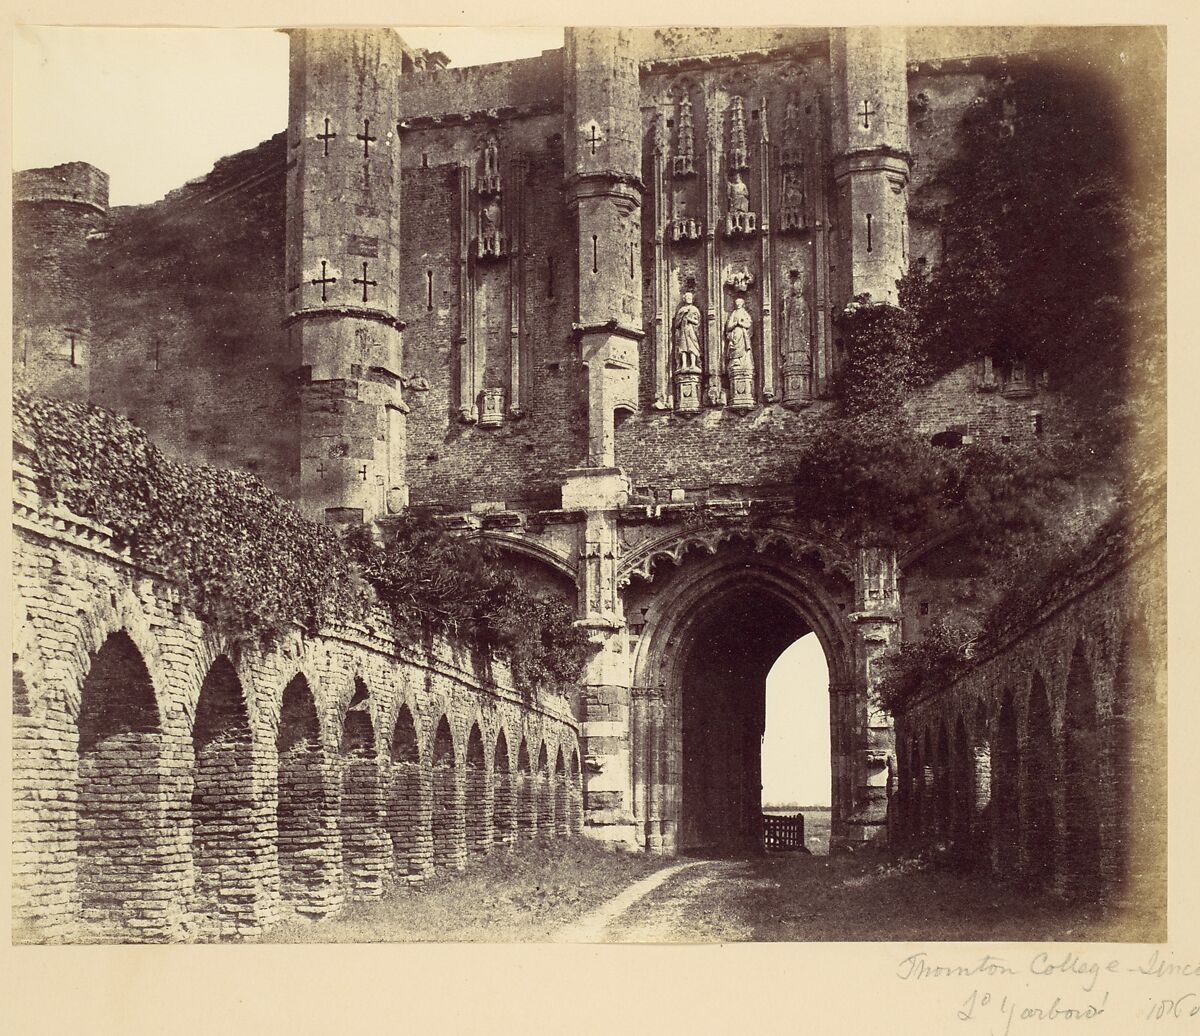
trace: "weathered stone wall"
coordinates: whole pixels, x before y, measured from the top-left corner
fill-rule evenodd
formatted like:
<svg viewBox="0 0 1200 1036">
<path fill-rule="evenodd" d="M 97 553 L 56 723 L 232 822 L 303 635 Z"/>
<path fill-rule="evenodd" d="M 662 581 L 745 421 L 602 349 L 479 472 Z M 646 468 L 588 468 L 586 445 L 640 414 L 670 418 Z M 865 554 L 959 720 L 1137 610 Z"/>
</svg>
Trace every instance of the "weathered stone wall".
<svg viewBox="0 0 1200 1036">
<path fill-rule="evenodd" d="M 274 491 L 294 498 L 299 491 L 300 351 L 285 331 L 284 258 L 286 142 L 282 133 L 251 150 L 221 160 L 207 176 L 178 189 L 157 204 L 113 210 L 106 238 L 92 241 L 94 312 L 91 401 L 126 415 L 149 432 L 159 446 L 178 458 L 258 473 Z"/>
<path fill-rule="evenodd" d="M 894 840 L 913 846 L 946 842 L 954 854 L 1004 874 L 1021 873 L 1045 882 L 1065 897 L 1135 899 L 1165 910 L 1166 844 L 1166 580 L 1165 516 L 1158 505 L 1140 514 L 1118 544 L 1103 544 L 1043 602 L 1037 620 L 1013 634 L 951 686 L 931 688 L 896 716 L 897 770 L 891 822 Z"/>
<path fill-rule="evenodd" d="M 638 351 L 637 410 L 617 423 L 616 457 L 636 486 L 692 490 L 724 484 L 763 486 L 786 481 L 788 460 L 833 406 L 825 401 L 795 412 L 783 406 L 783 328 L 789 270 L 811 279 L 827 263 L 831 286 L 810 300 L 827 381 L 837 354 L 833 285 L 850 264 L 828 180 L 831 157 L 829 34 L 824 29 L 636 29 L 632 43 L 641 63 L 641 178 L 646 191 L 636 267 L 647 335 Z M 457 508 L 488 500 L 523 508 L 551 506 L 564 470 L 585 461 L 587 381 L 573 333 L 580 247 L 563 191 L 567 74 L 562 50 L 536 58 L 467 68 L 407 72 L 397 77 L 402 192 L 397 264 L 408 414 L 404 466 L 413 502 Z M 282 325 L 287 312 L 284 269 L 286 141 L 283 135 L 219 163 L 210 174 L 152 205 L 114 211 L 106 237 L 76 233 L 81 204 L 22 200 L 16 245 L 17 359 L 45 321 L 30 308 L 44 298 L 94 300 L 93 331 L 81 340 L 95 401 L 129 415 L 177 456 L 255 471 L 282 495 L 299 496 L 302 356 Z M 705 104 L 743 95 L 750 148 L 760 118 L 769 122 L 771 164 L 786 144 L 783 120 L 792 91 L 813 106 L 804 144 L 810 179 L 805 226 L 793 234 L 771 233 L 773 287 L 759 275 L 746 294 L 755 311 L 756 379 L 762 381 L 765 304 L 773 308 L 777 394 L 746 411 L 707 405 L 693 418 L 657 408 L 656 358 L 669 344 L 670 322 L 686 277 L 696 276 L 701 304 L 744 264 L 754 272 L 762 261 L 759 237 L 717 239 L 718 267 L 709 285 L 702 241 L 669 244 L 663 264 L 671 282 L 656 309 L 655 112 L 673 119 L 681 89 L 695 95 L 696 177 L 668 180 L 667 204 L 686 204 L 704 221 Z M 937 261 L 941 243 L 928 209 L 937 199 L 936 174 L 953 155 L 955 128 L 973 99 L 1020 69 L 1004 57 L 1058 46 L 1056 35 L 995 30 L 946 33 L 912 30 L 908 42 L 908 141 L 912 151 L 907 256 Z M 909 412 L 921 431 L 1019 439 L 1066 428 L 1051 392 L 1034 382 L 1015 386 L 972 369 L 953 374 L 912 399 Z M 73 284 L 86 275 L 86 291 L 41 293 L 38 255 L 62 234 L 46 221 L 50 208 L 68 214 L 80 243 L 60 265 Z M 489 141 L 496 147 L 503 256 L 479 258 L 482 163 Z M 748 184 L 752 209 L 779 226 L 779 170 L 760 183 L 754 156 Z M 69 391 L 36 370 L 29 383 L 43 391 Z M 31 354 L 68 356 L 62 335 Z M 725 186 L 719 182 L 711 203 L 723 214 Z M 321 217 L 351 234 L 331 210 Z M 716 318 L 703 337 L 720 338 Z M 336 418 L 345 400 L 325 403 Z"/>
<path fill-rule="evenodd" d="M 14 251 L 13 282 L 13 365 L 14 385 L 73 399 L 87 400 L 93 365 L 93 281 L 94 241 L 106 228 L 108 209 L 108 176 L 85 162 L 74 162 L 50 168 L 24 171 L 14 175 L 13 247 Z"/>
<path fill-rule="evenodd" d="M 239 642 L 222 634 L 181 605 L 178 590 L 116 549 L 109 532 L 38 497 L 33 471 L 17 469 L 15 569 L 17 633 L 14 660 L 14 924 L 22 941 L 125 941 L 255 937 L 287 907 L 315 916 L 331 913 L 346 899 L 379 896 L 388 880 L 421 880 L 435 867 L 461 868 L 466 861 L 465 829 L 475 830 L 475 856 L 507 841 L 493 824 L 492 802 L 466 781 L 468 735 L 477 746 L 474 773 L 490 773 L 512 744 L 531 745 L 536 755 L 567 758 L 577 795 L 580 769 L 577 726 L 565 701 L 555 695 L 522 695 L 512 688 L 505 669 L 442 639 L 418 645 L 398 642 L 381 614 L 369 626 L 326 629 L 316 636 L 296 630 L 269 645 Z M 435 731 L 442 731 L 435 765 Z M 449 838 L 438 852 L 438 832 Z"/>
</svg>

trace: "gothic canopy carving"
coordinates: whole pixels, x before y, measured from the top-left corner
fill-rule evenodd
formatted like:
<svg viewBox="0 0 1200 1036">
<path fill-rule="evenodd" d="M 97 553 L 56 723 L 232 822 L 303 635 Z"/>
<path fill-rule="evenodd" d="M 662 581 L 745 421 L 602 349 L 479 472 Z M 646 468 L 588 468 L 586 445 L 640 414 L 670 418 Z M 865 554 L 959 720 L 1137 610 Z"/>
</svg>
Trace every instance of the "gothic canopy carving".
<svg viewBox="0 0 1200 1036">
<path fill-rule="evenodd" d="M 672 532 L 638 543 L 623 556 L 617 567 L 617 585 L 623 589 L 635 578 L 652 581 L 654 577 L 653 567 L 660 561 L 668 560 L 675 566 L 681 565 L 689 551 L 713 556 L 724 546 L 751 545 L 756 553 L 764 553 L 772 549 L 780 549 L 795 559 L 815 559 L 822 571 L 840 575 L 848 580 L 852 579 L 851 556 L 837 544 L 820 543 L 809 539 L 796 528 L 778 525 L 749 527 L 743 526 L 724 526 L 696 531 Z"/>
</svg>

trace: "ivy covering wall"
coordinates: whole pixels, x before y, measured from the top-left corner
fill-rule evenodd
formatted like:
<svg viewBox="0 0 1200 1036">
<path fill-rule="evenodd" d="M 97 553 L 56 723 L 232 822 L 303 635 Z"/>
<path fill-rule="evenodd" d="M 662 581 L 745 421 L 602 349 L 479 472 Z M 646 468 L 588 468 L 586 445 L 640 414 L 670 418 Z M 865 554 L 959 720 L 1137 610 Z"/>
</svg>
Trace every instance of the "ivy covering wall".
<svg viewBox="0 0 1200 1036">
<path fill-rule="evenodd" d="M 504 567 L 498 554 L 485 544 L 449 534 L 429 518 L 410 516 L 390 527 L 381 543 L 365 526 L 345 531 L 309 520 L 295 506 L 271 493 L 257 477 L 241 472 L 181 464 L 166 457 L 135 424 L 104 409 L 17 392 L 13 401 L 16 433 L 33 445 L 45 489 L 72 511 L 110 527 L 137 563 L 160 573 L 181 588 L 187 604 L 206 620 L 236 636 L 268 638 L 296 623 L 313 631 L 330 622 L 356 622 L 375 604 L 385 604 L 400 629 L 416 637 L 424 631 L 452 632 L 510 656 L 516 681 L 526 689 L 557 688 L 578 678 L 591 649 L 586 632 L 574 626 L 574 602 L 562 597 L 535 595 Z"/>
<path fill-rule="evenodd" d="M 959 126 L 957 157 L 941 165 L 926 191 L 937 203 L 914 203 L 914 216 L 939 225 L 944 248 L 937 264 L 916 263 L 899 283 L 900 309 L 857 298 L 838 319 L 846 350 L 840 381 L 842 413 L 820 432 L 823 453 L 843 459 L 829 469 L 821 460 L 802 461 L 799 482 L 813 491 L 800 505 L 846 511 L 849 532 L 903 549 L 960 521 L 987 567 L 988 607 L 932 623 L 919 641 L 904 644 L 880 690 L 881 703 L 895 712 L 927 686 L 946 685 L 978 652 L 1026 621 L 1092 557 L 1122 547 L 1124 523 L 1149 492 L 1166 493 L 1165 171 L 1161 81 L 1114 65 L 1046 63 L 1023 66 L 982 92 Z M 1057 444 L 977 444 L 950 450 L 933 446 L 907 429 L 900 413 L 911 390 L 985 357 L 1001 367 L 1019 364 L 1070 403 L 1075 419 L 1073 437 Z"/>
</svg>

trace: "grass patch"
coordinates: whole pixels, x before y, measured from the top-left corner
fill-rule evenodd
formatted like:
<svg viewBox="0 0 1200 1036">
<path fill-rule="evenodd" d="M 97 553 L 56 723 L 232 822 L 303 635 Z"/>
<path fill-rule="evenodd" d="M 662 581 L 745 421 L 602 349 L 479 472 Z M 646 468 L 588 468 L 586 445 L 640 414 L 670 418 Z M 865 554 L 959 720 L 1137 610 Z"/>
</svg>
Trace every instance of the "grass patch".
<svg viewBox="0 0 1200 1036">
<path fill-rule="evenodd" d="M 545 940 L 551 931 L 576 920 L 645 875 L 676 862 L 672 858 L 610 850 L 590 839 L 582 839 L 525 847 L 511 853 L 497 850 L 462 874 L 436 875 L 419 885 L 396 883 L 377 901 L 348 904 L 338 916 L 314 922 L 292 915 L 264 934 L 262 943 L 449 942 L 524 942 Z"/>
</svg>

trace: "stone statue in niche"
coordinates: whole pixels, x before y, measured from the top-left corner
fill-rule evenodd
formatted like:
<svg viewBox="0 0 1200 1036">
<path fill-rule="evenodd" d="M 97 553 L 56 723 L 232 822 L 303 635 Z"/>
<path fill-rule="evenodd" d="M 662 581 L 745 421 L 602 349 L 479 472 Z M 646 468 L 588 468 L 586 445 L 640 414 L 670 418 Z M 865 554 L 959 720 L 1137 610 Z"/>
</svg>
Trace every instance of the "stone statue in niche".
<svg viewBox="0 0 1200 1036">
<path fill-rule="evenodd" d="M 749 189 L 742 177 L 740 172 L 736 172 L 733 179 L 727 186 L 728 209 L 731 215 L 743 215 L 749 213 Z"/>
<path fill-rule="evenodd" d="M 790 270 L 789 281 L 783 307 L 783 401 L 786 406 L 795 407 L 804 405 L 811 400 L 812 350 L 812 330 L 811 311 L 806 298 L 806 286 L 799 270 Z"/>
<path fill-rule="evenodd" d="M 675 362 L 676 410 L 686 413 L 697 412 L 700 408 L 700 394 L 701 360 L 700 331 L 702 316 L 694 301 L 694 292 L 687 290 L 673 320 L 672 326 L 675 351 Z"/>
<path fill-rule="evenodd" d="M 782 182 L 780 216 L 780 228 L 783 232 L 803 230 L 806 224 L 805 213 L 805 193 L 802 173 L 795 169 L 785 169 Z"/>
<path fill-rule="evenodd" d="M 673 326 L 677 371 L 699 372 L 701 351 L 700 340 L 701 312 L 694 302 L 694 293 L 689 290 L 684 293 L 682 301 L 675 314 Z"/>
<path fill-rule="evenodd" d="M 753 320 L 745 305 L 745 298 L 739 295 L 734 302 L 734 306 L 725 323 L 726 366 L 732 399 L 730 405 L 735 408 L 747 408 L 754 406 L 754 366 L 752 346 L 752 334 Z"/>
<path fill-rule="evenodd" d="M 703 233 L 702 222 L 690 217 L 674 217 L 671 221 L 671 237 L 673 242 L 692 242 L 700 239 Z"/>
<path fill-rule="evenodd" d="M 485 142 L 482 152 L 479 179 L 477 183 L 477 189 L 480 194 L 495 194 L 500 192 L 501 186 L 498 151 L 498 146 L 495 138 L 490 138 Z"/>
<path fill-rule="evenodd" d="M 733 180 L 727 183 L 727 202 L 726 235 L 735 236 L 753 233 L 756 228 L 756 215 L 750 211 L 750 189 L 743 179 L 740 172 L 735 172 Z"/>
<path fill-rule="evenodd" d="M 489 196 L 480 203 L 478 222 L 478 239 L 477 256 L 482 259 L 503 257 L 506 251 L 502 229 L 502 214 L 499 196 Z"/>
</svg>

